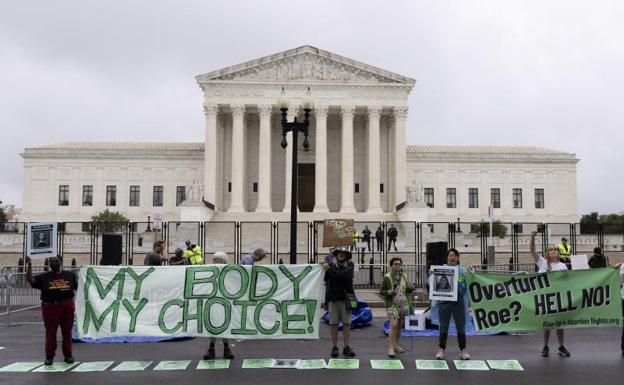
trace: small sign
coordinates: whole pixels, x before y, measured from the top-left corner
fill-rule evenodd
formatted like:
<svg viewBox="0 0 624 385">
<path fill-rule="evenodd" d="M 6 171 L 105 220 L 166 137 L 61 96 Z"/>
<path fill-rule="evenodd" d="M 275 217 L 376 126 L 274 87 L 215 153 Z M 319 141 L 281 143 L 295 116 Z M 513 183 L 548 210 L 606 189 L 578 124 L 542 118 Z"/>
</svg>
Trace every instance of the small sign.
<svg viewBox="0 0 624 385">
<path fill-rule="evenodd" d="M 387 370 L 403 370 L 404 368 L 401 361 L 399 360 L 370 360 L 371 365 L 372 369 Z"/>
<path fill-rule="evenodd" d="M 124 361 L 111 370 L 114 371 L 142 371 L 152 364 L 152 361 Z"/>
<path fill-rule="evenodd" d="M 274 365 L 274 360 L 272 359 L 245 359 L 243 362 L 242 368 L 246 369 L 255 368 L 270 368 Z"/>
<path fill-rule="evenodd" d="M 153 220 L 153 224 L 152 226 L 154 230 L 161 230 L 162 226 L 162 215 L 158 213 L 155 213 L 154 216 Z"/>
<path fill-rule="evenodd" d="M 94 362 L 84 362 L 71 371 L 74 372 L 97 372 L 104 371 L 110 367 L 115 361 L 96 361 Z"/>
<path fill-rule="evenodd" d="M 442 266 L 431 266 L 432 273 L 430 277 L 431 282 L 429 294 L 429 299 L 432 300 L 453 301 L 457 301 L 458 283 L 458 266 L 451 266 L 446 265 Z"/>
<path fill-rule="evenodd" d="M 570 257 L 572 270 L 580 270 L 589 269 L 588 260 L 588 259 L 587 255 L 571 255 Z"/>
<path fill-rule="evenodd" d="M 28 223 L 27 228 L 27 256 L 32 257 L 39 257 L 43 258 L 57 256 L 57 223 L 53 222 L 46 223 Z"/>
<path fill-rule="evenodd" d="M 353 242 L 354 226 L 354 219 L 327 219 L 324 221 L 323 238 L 323 247 L 329 247 L 352 246 Z"/>
<path fill-rule="evenodd" d="M 297 366 L 297 369 L 323 369 L 327 368 L 327 363 L 322 359 L 311 359 L 309 360 L 299 360 L 299 362 Z"/>
<path fill-rule="evenodd" d="M 298 359 L 275 359 L 272 368 L 292 369 L 296 369 L 298 365 L 299 361 Z"/>
<path fill-rule="evenodd" d="M 64 362 L 60 362 L 58 363 L 54 363 L 51 365 L 44 365 L 39 367 L 32 372 L 64 372 L 79 364 L 77 362 L 69 364 Z"/>
<path fill-rule="evenodd" d="M 331 369 L 359 369 L 359 360 L 357 359 L 330 359 L 328 363 L 328 368 Z"/>
<path fill-rule="evenodd" d="M 485 371 L 489 370 L 489 368 L 485 362 L 481 360 L 454 360 L 455 367 L 459 370 L 474 370 Z"/>
<path fill-rule="evenodd" d="M 199 362 L 196 369 L 228 369 L 230 365 L 230 360 L 224 359 L 220 360 L 205 360 L 199 361 Z"/>
<path fill-rule="evenodd" d="M 153 369 L 157 371 L 160 370 L 184 370 L 187 368 L 191 361 L 189 360 L 183 360 L 179 361 L 162 361 L 156 365 L 157 366 Z"/>
<path fill-rule="evenodd" d="M 449 370 L 449 368 L 447 362 L 443 360 L 415 360 L 416 366 L 417 369 L 422 370 Z"/>
<path fill-rule="evenodd" d="M 490 369 L 497 370 L 523 371 L 525 369 L 521 365 L 518 360 L 487 360 L 488 366 L 489 364 Z"/>
<path fill-rule="evenodd" d="M 40 362 L 17 362 L 0 368 L 0 372 L 28 372 L 33 369 L 42 365 L 44 363 Z"/>
</svg>

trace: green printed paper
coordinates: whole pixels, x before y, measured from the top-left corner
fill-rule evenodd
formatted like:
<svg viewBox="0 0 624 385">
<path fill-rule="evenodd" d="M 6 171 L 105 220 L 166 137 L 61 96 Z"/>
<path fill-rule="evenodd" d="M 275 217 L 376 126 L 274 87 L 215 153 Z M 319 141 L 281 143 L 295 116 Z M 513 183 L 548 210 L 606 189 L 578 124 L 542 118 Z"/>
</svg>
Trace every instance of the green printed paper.
<svg viewBox="0 0 624 385">
<path fill-rule="evenodd" d="M 359 360 L 357 359 L 330 359 L 328 363 L 328 368 L 331 369 L 359 369 Z"/>
<path fill-rule="evenodd" d="M 489 370 L 489 368 L 485 362 L 486 361 L 478 360 L 454 360 L 454 363 L 458 371 L 459 370 L 478 370 L 485 371 Z"/>
<path fill-rule="evenodd" d="M 519 360 L 487 360 L 489 367 L 494 370 L 506 370 L 519 371 L 523 371 L 524 369 L 518 361 Z"/>
<path fill-rule="evenodd" d="M 477 330 L 489 332 L 539 330 L 557 328 L 622 327 L 622 313 L 620 295 L 619 272 L 614 268 L 568 271 L 553 271 L 537 274 L 502 274 L 472 273 L 468 274 L 468 290 Z"/>
<path fill-rule="evenodd" d="M 447 362 L 443 360 L 415 360 L 416 366 L 417 369 L 422 370 L 449 370 L 449 368 Z"/>
<path fill-rule="evenodd" d="M 75 372 L 93 372 L 104 371 L 112 365 L 115 361 L 98 361 L 94 362 L 86 362 L 82 363 L 71 371 Z"/>
<path fill-rule="evenodd" d="M 152 361 L 124 361 L 111 370 L 114 371 L 142 371 L 144 370 L 152 364 Z"/>
<path fill-rule="evenodd" d="M 401 361 L 399 360 L 370 360 L 371 365 L 372 369 L 391 370 L 403 370 L 404 368 Z"/>
<path fill-rule="evenodd" d="M 245 359 L 243 362 L 242 368 L 270 368 L 274 365 L 274 360 L 272 359 Z"/>
<path fill-rule="evenodd" d="M 37 368 L 37 369 L 33 370 L 33 372 L 64 372 L 78 364 L 77 362 L 70 364 L 63 362 L 58 362 L 48 366 L 44 365 Z"/>
<path fill-rule="evenodd" d="M 154 370 L 185 370 L 188 366 L 190 364 L 190 360 L 182 360 L 180 361 L 162 361 L 155 366 Z"/>
<path fill-rule="evenodd" d="M 0 368 L 0 372 L 27 372 L 43 364 L 43 362 L 17 362 L 6 366 L 2 368 Z"/>
<path fill-rule="evenodd" d="M 297 369 L 323 369 L 327 368 L 327 365 L 324 359 L 311 359 L 309 360 L 299 360 L 299 365 L 298 363 Z"/>
<path fill-rule="evenodd" d="M 230 360 L 223 359 L 221 360 L 205 360 L 199 361 L 199 362 L 196 369 L 228 369 L 230 365 Z"/>
</svg>

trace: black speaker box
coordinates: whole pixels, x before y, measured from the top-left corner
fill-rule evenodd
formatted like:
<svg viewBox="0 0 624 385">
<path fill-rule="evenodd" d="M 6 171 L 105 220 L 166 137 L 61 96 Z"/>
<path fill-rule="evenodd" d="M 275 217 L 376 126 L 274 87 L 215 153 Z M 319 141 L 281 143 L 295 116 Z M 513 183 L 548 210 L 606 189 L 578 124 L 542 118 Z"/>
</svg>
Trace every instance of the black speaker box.
<svg viewBox="0 0 624 385">
<path fill-rule="evenodd" d="M 426 269 L 427 267 L 427 271 L 431 265 L 441 265 L 445 263 L 445 259 L 448 248 L 448 242 L 432 242 L 426 244 L 426 258 L 427 264 Z"/>
<path fill-rule="evenodd" d="M 122 261 L 122 235 L 118 234 L 102 234 L 102 257 L 99 265 L 120 265 Z"/>
</svg>

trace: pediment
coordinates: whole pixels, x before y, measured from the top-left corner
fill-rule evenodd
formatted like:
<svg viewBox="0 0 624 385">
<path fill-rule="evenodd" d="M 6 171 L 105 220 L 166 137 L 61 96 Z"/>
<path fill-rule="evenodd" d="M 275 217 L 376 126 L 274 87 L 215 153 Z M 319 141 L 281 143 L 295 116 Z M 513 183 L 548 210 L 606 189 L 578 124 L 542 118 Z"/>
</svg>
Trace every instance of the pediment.
<svg viewBox="0 0 624 385">
<path fill-rule="evenodd" d="M 198 83 L 226 81 L 239 82 L 309 82 L 332 83 L 337 82 L 342 83 L 346 82 L 368 84 L 401 84 L 409 86 L 414 86 L 415 80 L 325 51 L 309 46 L 305 46 L 295 49 L 201 75 L 196 77 Z"/>
</svg>

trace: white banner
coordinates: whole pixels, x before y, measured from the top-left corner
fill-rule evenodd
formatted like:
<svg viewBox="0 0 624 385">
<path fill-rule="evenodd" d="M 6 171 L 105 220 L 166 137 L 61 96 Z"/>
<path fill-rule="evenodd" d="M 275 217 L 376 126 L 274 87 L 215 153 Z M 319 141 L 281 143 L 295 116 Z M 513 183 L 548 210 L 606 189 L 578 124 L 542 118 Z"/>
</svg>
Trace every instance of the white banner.
<svg viewBox="0 0 624 385">
<path fill-rule="evenodd" d="M 76 299 L 77 327 L 79 337 L 96 338 L 130 336 L 215 336 L 240 339 L 318 338 L 324 270 L 318 265 L 274 265 L 252 266 L 230 265 L 201 265 L 197 266 L 164 266 L 160 267 L 138 266 L 85 266 L 80 271 L 78 291 Z"/>
</svg>

